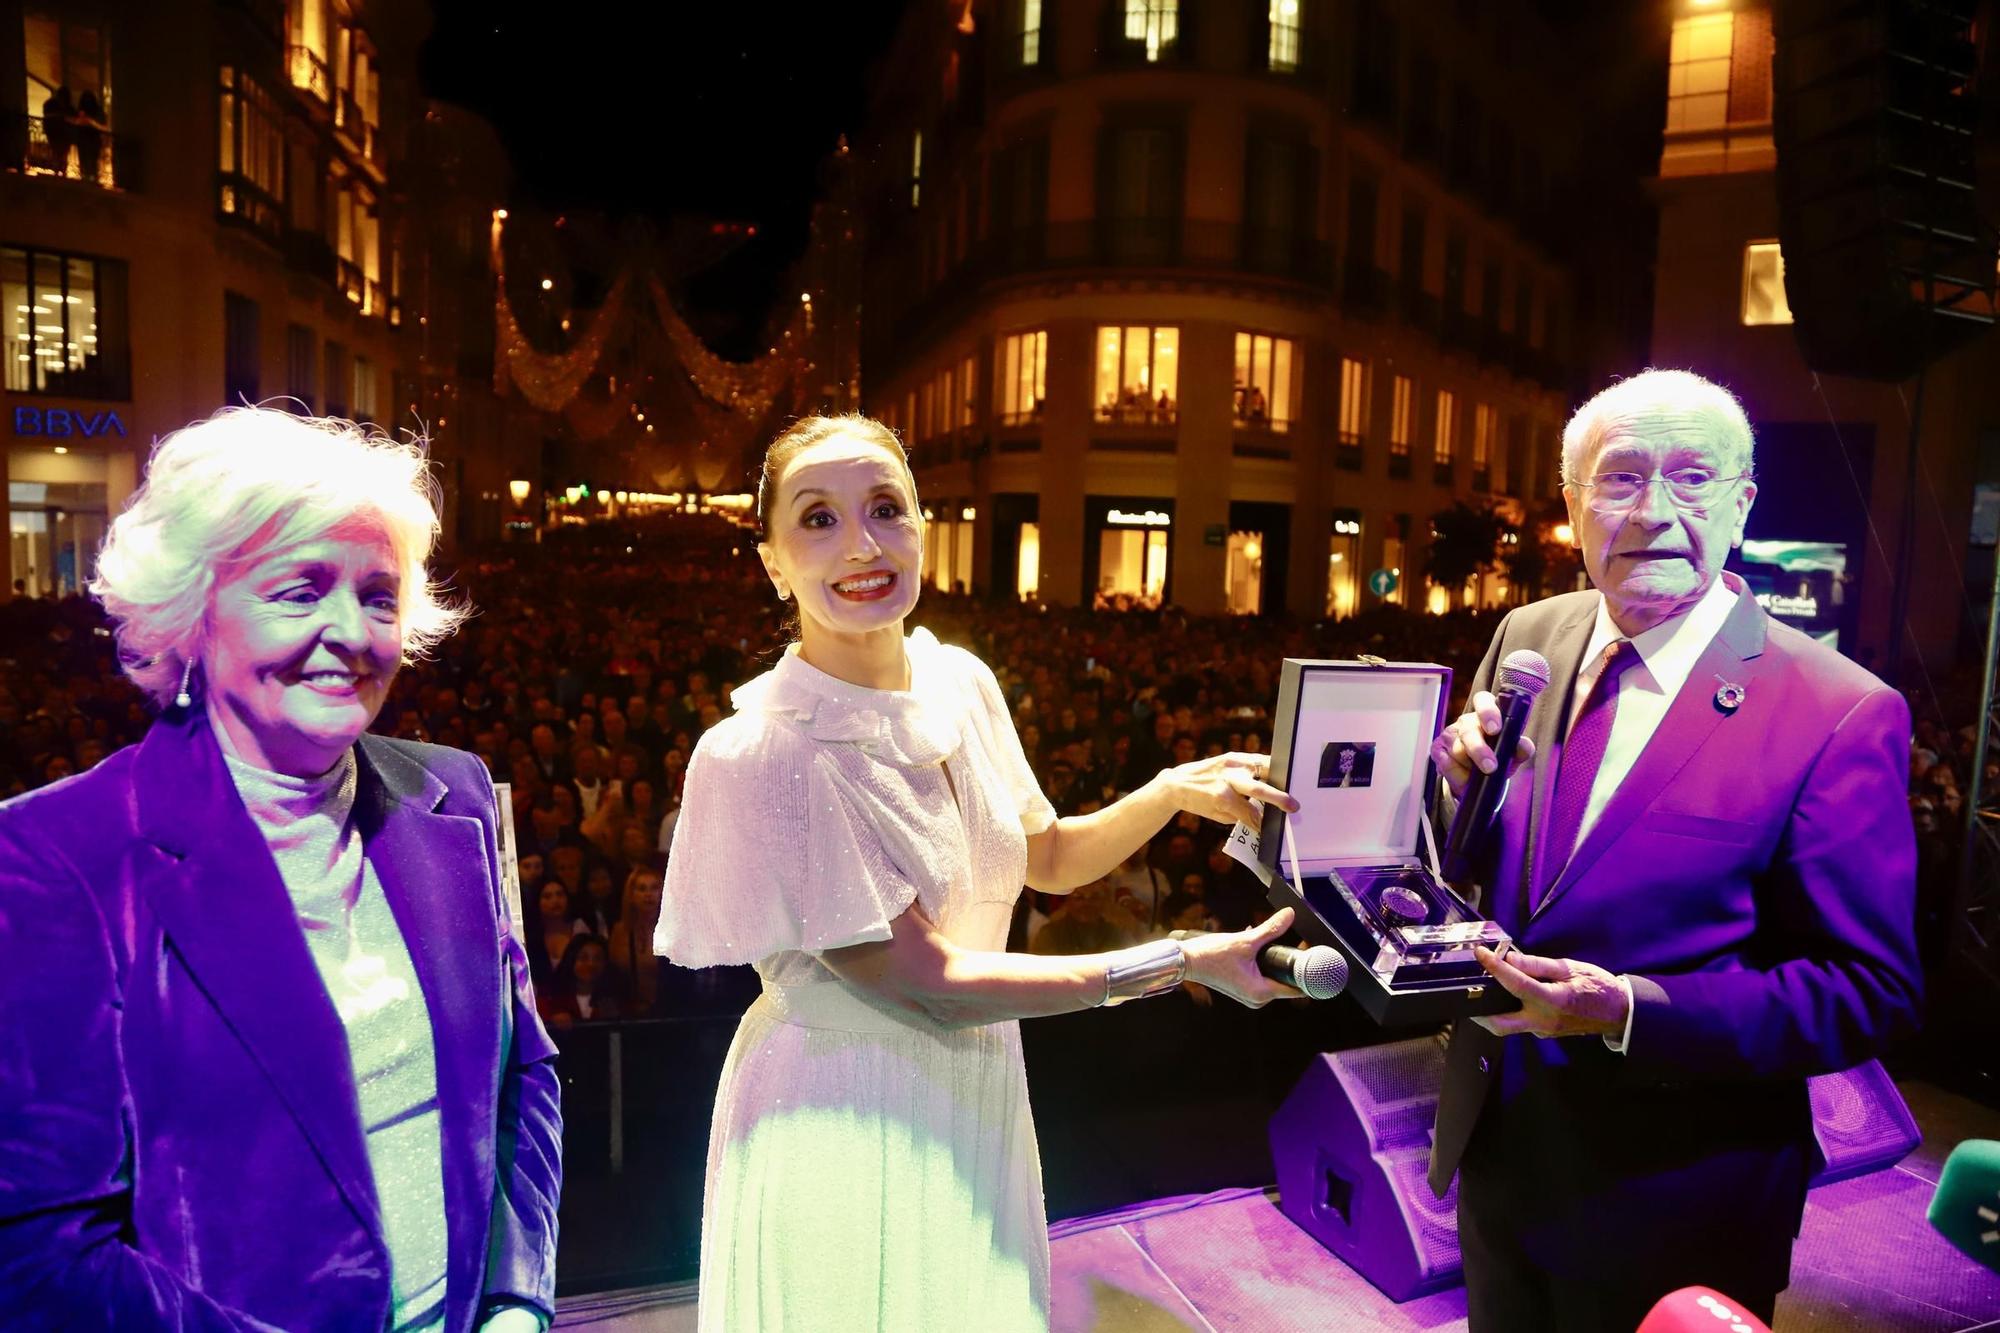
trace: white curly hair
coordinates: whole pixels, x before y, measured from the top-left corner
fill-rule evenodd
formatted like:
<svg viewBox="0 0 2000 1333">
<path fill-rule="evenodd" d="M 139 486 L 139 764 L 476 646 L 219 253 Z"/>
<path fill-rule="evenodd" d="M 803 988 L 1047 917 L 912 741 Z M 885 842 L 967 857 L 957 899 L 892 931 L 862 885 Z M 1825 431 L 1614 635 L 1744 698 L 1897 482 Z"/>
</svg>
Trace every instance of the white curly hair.
<svg viewBox="0 0 2000 1333">
<path fill-rule="evenodd" d="M 399 573 L 399 619 L 405 664 L 422 657 L 457 628 L 471 610 L 448 602 L 426 567 L 439 532 L 438 491 L 422 439 L 398 440 L 378 430 L 341 419 L 299 417 L 272 407 L 230 407 L 162 438 L 153 449 L 145 481 L 110 526 L 88 587 L 114 621 L 121 664 L 128 676 L 162 708 L 176 695 L 186 663 L 199 661 L 214 590 L 232 569 L 360 525 L 386 537 Z"/>
</svg>

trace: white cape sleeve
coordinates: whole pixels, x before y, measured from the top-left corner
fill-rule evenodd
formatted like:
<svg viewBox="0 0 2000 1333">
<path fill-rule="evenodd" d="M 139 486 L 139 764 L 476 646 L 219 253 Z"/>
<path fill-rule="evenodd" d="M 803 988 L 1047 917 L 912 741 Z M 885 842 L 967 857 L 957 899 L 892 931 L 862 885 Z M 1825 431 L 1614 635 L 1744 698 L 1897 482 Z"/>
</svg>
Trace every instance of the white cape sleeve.
<svg viewBox="0 0 2000 1333">
<path fill-rule="evenodd" d="M 988 750 L 1008 791 L 1025 833 L 1033 837 L 1055 824 L 1059 816 L 1042 791 L 1027 758 L 997 680 L 990 667 L 972 653 L 962 653 L 967 672 L 974 683 L 977 699 L 972 710 L 974 724 L 982 732 Z"/>
<path fill-rule="evenodd" d="M 783 723 L 741 714 L 703 736 L 689 762 L 681 811 L 672 836 L 654 952 L 689 968 L 751 963 L 783 951 L 816 952 L 890 937 L 890 922 L 916 900 L 916 886 L 891 862 L 874 830 L 866 825 L 813 743 Z"/>
</svg>

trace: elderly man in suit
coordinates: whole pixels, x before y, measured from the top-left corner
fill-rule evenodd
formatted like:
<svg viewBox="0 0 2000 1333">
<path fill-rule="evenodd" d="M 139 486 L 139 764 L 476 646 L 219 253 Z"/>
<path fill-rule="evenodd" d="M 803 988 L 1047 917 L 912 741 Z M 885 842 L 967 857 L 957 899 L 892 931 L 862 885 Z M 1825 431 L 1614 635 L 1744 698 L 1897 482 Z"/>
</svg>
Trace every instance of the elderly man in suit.
<svg viewBox="0 0 2000 1333">
<path fill-rule="evenodd" d="M 1605 390 L 1578 412 L 1563 435 L 1563 492 L 1594 591 L 1562 594 L 1508 614 L 1474 679 L 1470 710 L 1439 735 L 1432 754 L 1454 794 L 1476 768 L 1491 772 L 1500 719 L 1489 685 L 1506 653 L 1532 648 L 1552 665 L 1475 876 L 1484 908 L 1516 943 L 1481 962 L 1521 1003 L 1520 1012 L 1458 1025 L 1452 1037 L 1432 1159 L 1431 1186 L 1442 1198 L 1456 1172 L 1471 1329 L 1633 1329 L 1659 1295 L 1697 1282 L 1723 1290 L 1768 1321 L 1787 1278 L 1813 1155 L 1806 1077 L 1860 1063 L 1912 1026 L 1920 991 L 1913 937 L 1914 839 L 1903 792 L 1911 721 L 1902 697 L 1857 665 L 1767 616 L 1738 578 L 1722 571 L 1756 497 L 1749 421 L 1728 391 L 1684 371 L 1649 371 Z"/>
</svg>

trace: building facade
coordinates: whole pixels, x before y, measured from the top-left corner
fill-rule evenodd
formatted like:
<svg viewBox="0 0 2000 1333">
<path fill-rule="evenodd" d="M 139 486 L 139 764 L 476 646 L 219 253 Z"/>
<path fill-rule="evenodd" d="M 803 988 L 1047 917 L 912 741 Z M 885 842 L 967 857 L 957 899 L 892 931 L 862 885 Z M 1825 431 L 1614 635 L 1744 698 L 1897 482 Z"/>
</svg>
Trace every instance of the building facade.
<svg viewBox="0 0 2000 1333">
<path fill-rule="evenodd" d="M 1552 220 L 1562 180 L 1560 116 L 1535 73 L 1545 45 L 1517 15 L 1475 5 L 1399 6 L 1372 0 L 977 0 L 912 6 L 874 100 L 863 307 L 865 404 L 905 436 L 931 520 L 929 576 L 937 586 L 1063 605 L 1176 603 L 1192 611 L 1344 616 L 1387 600 L 1434 609 L 1517 598 L 1498 573 L 1462 588 L 1425 585 L 1430 516 L 1461 501 L 1533 522 L 1555 494 L 1557 440 L 1571 393 L 1572 287 Z"/>
<path fill-rule="evenodd" d="M 1986 335 L 1942 356 L 1926 371 L 1918 429 L 1915 520 L 1909 534 L 1908 610 L 1900 628 L 1891 615 L 1896 564 L 1903 543 L 1916 384 L 1814 373 L 1797 344 L 1781 246 L 1773 119 L 1773 25 L 1765 0 L 1676 0 L 1660 12 L 1672 30 L 1665 136 L 1655 188 L 1659 219 L 1652 363 L 1694 369 L 1730 386 L 1744 402 L 1758 439 L 1759 493 L 1748 524 L 1743 569 L 1772 611 L 1883 671 L 1895 657 L 1898 637 L 1905 662 L 1898 684 L 1921 685 L 1923 674 L 1941 678 L 1984 634 L 1984 591 L 1994 578 L 1991 521 L 1978 546 L 1973 539 L 1976 486 L 2000 483 L 2000 345 Z"/>
<path fill-rule="evenodd" d="M 422 10 L 359 0 L 169 0 L 147 5 L 30 0 L 0 10 L 0 118 L 0 324 L 7 345 L 0 400 L 10 524 L 0 595 L 77 592 L 106 526 L 138 483 L 151 441 L 228 403 L 287 400 L 294 409 L 409 428 L 450 417 L 441 395 L 423 395 L 424 374 L 458 358 L 428 334 L 414 294 L 440 295 L 427 229 L 414 227 L 409 206 L 412 154 L 452 127 L 414 134 L 424 116 L 414 80 Z M 469 246 L 477 266 L 451 278 L 483 283 L 475 300 L 490 303 L 483 220 Z M 457 504 L 456 467 L 446 467 L 448 506 Z M 480 478 L 472 493 L 494 494 L 493 479 Z"/>
</svg>

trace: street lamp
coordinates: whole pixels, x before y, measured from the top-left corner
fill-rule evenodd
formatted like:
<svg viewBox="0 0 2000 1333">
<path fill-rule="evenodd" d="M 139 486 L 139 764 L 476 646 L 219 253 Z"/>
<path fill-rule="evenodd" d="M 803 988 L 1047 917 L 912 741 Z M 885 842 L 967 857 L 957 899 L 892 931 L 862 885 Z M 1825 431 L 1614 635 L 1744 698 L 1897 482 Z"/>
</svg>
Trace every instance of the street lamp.
<svg viewBox="0 0 2000 1333">
<path fill-rule="evenodd" d="M 524 506 L 530 494 L 532 487 L 531 481 L 524 479 L 512 479 L 508 484 L 510 494 L 517 508 Z"/>
</svg>

